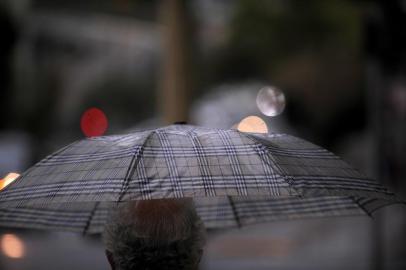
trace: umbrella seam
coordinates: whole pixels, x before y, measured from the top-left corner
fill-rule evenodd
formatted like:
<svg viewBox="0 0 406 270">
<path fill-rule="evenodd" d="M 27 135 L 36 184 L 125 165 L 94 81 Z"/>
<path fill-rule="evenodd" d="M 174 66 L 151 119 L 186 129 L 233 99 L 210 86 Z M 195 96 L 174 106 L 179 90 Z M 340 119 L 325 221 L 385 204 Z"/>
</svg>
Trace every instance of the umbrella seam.
<svg viewBox="0 0 406 270">
<path fill-rule="evenodd" d="M 83 235 L 85 235 L 87 232 L 89 228 L 94 215 L 100 202 L 96 202 L 94 207 L 91 212 L 89 216 L 89 218 L 86 223 L 85 227 L 83 231 Z"/>
<path fill-rule="evenodd" d="M 208 165 L 207 156 L 206 152 L 203 146 L 202 145 L 198 135 L 195 131 L 196 129 L 194 128 L 189 132 L 195 153 L 199 163 L 198 164 L 199 169 L 202 175 L 202 182 L 206 196 L 209 195 L 214 196 L 216 195 L 215 186 L 213 182 L 213 178 L 210 174 L 209 170 L 207 169 Z M 208 185 L 205 185 L 204 182 L 206 180 L 208 181 Z"/>
<path fill-rule="evenodd" d="M 296 196 L 302 197 L 302 196 L 299 191 L 293 184 L 292 180 L 291 180 L 289 175 L 279 166 L 277 164 L 268 150 L 265 146 L 247 134 L 246 133 L 237 131 L 238 132 L 246 138 L 253 142 L 256 145 L 260 148 L 266 153 L 273 163 L 273 164 L 279 171 L 277 172 L 286 182 L 289 186 L 289 189 L 294 191 L 295 194 L 292 194 Z M 267 163 L 263 158 L 261 155 L 259 155 L 262 161 L 266 163 Z"/>
<path fill-rule="evenodd" d="M 241 228 L 241 223 L 237 212 L 235 206 L 234 202 L 232 200 L 231 196 L 227 196 L 228 199 L 231 207 L 232 209 L 233 214 L 235 218 L 235 220 L 237 224 L 238 228 Z"/>
<path fill-rule="evenodd" d="M 356 197 L 350 196 L 351 199 L 359 206 L 361 210 L 365 212 L 369 217 L 374 218 L 372 215 L 372 212 L 367 211 L 365 207 L 359 203 L 357 199 L 354 198 Z"/>
<path fill-rule="evenodd" d="M 238 163 L 238 159 L 236 151 L 227 132 L 221 131 L 218 133 L 223 144 L 226 150 L 227 156 L 230 163 L 231 169 L 236 182 L 237 190 L 238 193 L 244 196 L 248 195 L 247 187 L 246 185 L 244 176 L 242 175 L 241 168 L 237 165 Z"/>
<path fill-rule="evenodd" d="M 128 169 L 121 188 L 119 197 L 118 198 L 117 203 L 119 203 L 122 199 L 128 187 L 129 183 L 129 182 L 135 171 L 138 165 L 142 155 L 145 146 L 150 137 L 155 133 L 154 129 L 150 134 L 148 134 L 141 146 L 138 152 L 134 153 L 134 156 L 133 156 Z"/>
<path fill-rule="evenodd" d="M 378 206 L 376 207 L 372 210 L 371 211 L 371 217 L 374 218 L 374 216 L 372 216 L 372 212 L 373 213 L 378 210 L 384 207 L 397 204 L 401 204 L 406 205 L 406 202 L 405 201 L 401 201 L 397 200 L 398 201 L 386 201 L 386 203 Z"/>
</svg>

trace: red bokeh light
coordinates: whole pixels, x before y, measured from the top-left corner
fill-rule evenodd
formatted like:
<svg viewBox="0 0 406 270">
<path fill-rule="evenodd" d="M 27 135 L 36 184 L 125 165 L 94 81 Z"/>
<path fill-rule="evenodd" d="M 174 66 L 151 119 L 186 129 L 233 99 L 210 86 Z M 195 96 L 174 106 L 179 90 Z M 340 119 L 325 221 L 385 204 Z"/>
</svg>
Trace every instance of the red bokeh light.
<svg viewBox="0 0 406 270">
<path fill-rule="evenodd" d="M 81 123 L 80 123 L 82 131 L 83 132 L 85 136 L 90 137 L 99 136 L 103 135 L 106 131 L 108 126 L 108 120 L 106 116 L 103 111 L 97 108 L 89 108 L 89 109 L 85 111 L 82 115 L 81 119 Z"/>
</svg>

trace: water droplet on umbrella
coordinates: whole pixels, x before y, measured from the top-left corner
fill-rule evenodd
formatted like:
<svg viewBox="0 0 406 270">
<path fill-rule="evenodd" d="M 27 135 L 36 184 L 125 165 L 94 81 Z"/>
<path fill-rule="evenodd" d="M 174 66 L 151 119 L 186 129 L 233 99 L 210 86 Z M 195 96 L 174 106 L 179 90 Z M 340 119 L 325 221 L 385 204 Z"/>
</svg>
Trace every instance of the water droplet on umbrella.
<svg viewBox="0 0 406 270">
<path fill-rule="evenodd" d="M 238 124 L 237 129 L 241 132 L 260 133 L 268 133 L 268 128 L 266 124 L 260 117 L 256 116 L 250 116 L 245 118 Z"/>
<path fill-rule="evenodd" d="M 107 129 L 108 125 L 108 121 L 106 116 L 103 111 L 97 108 L 90 108 L 84 112 L 81 118 L 81 128 L 84 135 L 88 137 L 99 136 L 103 135 Z"/>
<path fill-rule="evenodd" d="M 285 107 L 285 96 L 278 88 L 268 86 L 263 88 L 258 92 L 256 100 L 257 106 L 260 111 L 265 115 L 270 116 L 275 116 L 281 114 Z"/>
</svg>

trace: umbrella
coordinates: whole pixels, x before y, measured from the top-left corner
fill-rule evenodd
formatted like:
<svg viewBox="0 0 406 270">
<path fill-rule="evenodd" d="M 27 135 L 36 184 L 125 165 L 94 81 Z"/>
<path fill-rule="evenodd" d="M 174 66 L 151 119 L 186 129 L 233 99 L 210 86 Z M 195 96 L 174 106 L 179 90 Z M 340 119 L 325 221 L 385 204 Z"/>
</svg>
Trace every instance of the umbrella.
<svg viewBox="0 0 406 270">
<path fill-rule="evenodd" d="M 85 232 L 99 232 L 112 206 L 125 201 L 167 198 L 193 197 L 199 214 L 207 227 L 237 226 L 280 219 L 304 217 L 346 215 L 366 213 L 370 214 L 379 207 L 398 201 L 392 193 L 374 181 L 370 180 L 329 151 L 296 137 L 284 134 L 263 134 L 245 133 L 234 130 L 213 129 L 187 125 L 172 125 L 166 127 L 121 135 L 93 137 L 77 141 L 48 156 L 28 170 L 0 193 L 0 225 L 6 226 L 67 229 Z"/>
<path fill-rule="evenodd" d="M 194 198 L 196 210 L 207 229 L 217 229 L 238 227 L 265 222 L 303 218 L 346 216 L 370 214 L 377 209 L 392 202 L 376 199 L 358 198 L 334 196 L 326 196 L 310 198 L 282 198 L 276 199 L 266 198 L 230 197 L 206 197 Z M 28 206 L 12 208 L 0 208 L 0 223 L 2 227 L 68 231 L 89 234 L 102 233 L 105 225 L 110 215 L 110 211 L 114 211 L 118 204 L 110 202 L 83 202 L 81 203 L 66 203 L 37 206 Z"/>
</svg>

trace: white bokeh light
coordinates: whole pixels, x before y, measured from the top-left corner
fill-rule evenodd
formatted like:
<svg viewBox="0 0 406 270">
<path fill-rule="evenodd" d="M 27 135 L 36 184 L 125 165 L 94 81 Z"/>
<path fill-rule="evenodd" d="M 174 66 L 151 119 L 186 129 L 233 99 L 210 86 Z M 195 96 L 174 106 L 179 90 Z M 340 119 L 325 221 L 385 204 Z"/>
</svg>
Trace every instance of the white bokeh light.
<svg viewBox="0 0 406 270">
<path fill-rule="evenodd" d="M 268 86 L 261 88 L 257 95 L 256 101 L 258 109 L 265 115 L 268 116 L 276 116 L 282 113 L 285 107 L 286 103 L 284 94 L 278 89 L 274 87 Z"/>
</svg>

